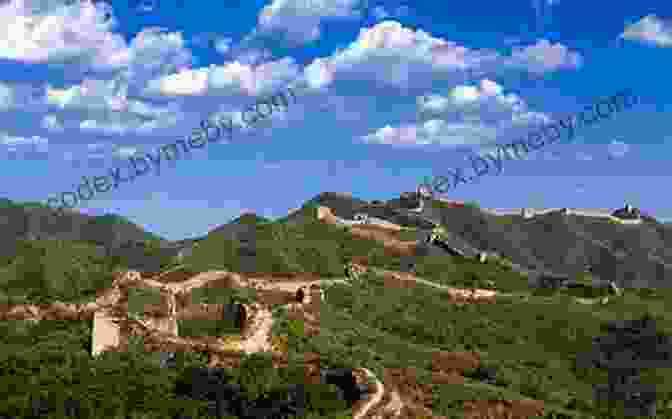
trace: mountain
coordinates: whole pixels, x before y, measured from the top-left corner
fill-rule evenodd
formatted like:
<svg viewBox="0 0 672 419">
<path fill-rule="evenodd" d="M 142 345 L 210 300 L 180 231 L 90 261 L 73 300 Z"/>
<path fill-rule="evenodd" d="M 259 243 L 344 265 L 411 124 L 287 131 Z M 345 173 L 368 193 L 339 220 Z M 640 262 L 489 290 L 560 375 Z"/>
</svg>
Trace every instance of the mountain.
<svg viewBox="0 0 672 419">
<path fill-rule="evenodd" d="M 0 260 L 12 259 L 16 254 L 23 241 L 63 242 L 65 245 L 88 246 L 98 252 L 123 262 L 127 266 L 145 271 L 158 271 L 167 259 L 175 255 L 176 251 L 170 248 L 168 241 L 146 230 L 123 217 L 112 214 L 93 216 L 70 211 L 59 216 L 46 206 L 38 203 L 20 203 L 4 199 L 0 201 Z M 149 242 L 152 246 L 166 249 L 159 253 L 154 249 L 150 249 Z"/>
<path fill-rule="evenodd" d="M 83 214 L 73 211 L 66 212 L 61 216 L 42 204 L 34 203 L 21 203 L 3 199 L 0 203 L 0 234 L 4 240 L 10 239 L 47 238 L 89 242 L 102 246 L 113 247 L 129 241 L 157 240 L 163 242 L 167 241 L 147 231 L 123 217 L 111 214 L 100 216 L 94 216 Z"/>
<path fill-rule="evenodd" d="M 604 280 L 613 280 L 623 287 L 669 287 L 672 276 L 672 237 L 670 228 L 655 221 L 645 220 L 639 225 L 622 225 L 613 223 L 606 219 L 577 215 L 565 215 L 560 212 L 552 212 L 525 219 L 521 216 L 494 216 L 475 208 L 450 208 L 435 200 L 422 214 L 439 222 L 448 230 L 460 236 L 478 249 L 498 252 L 514 262 L 532 269 L 547 270 L 573 276 L 581 274 L 587 266 L 592 266 L 593 274 Z"/>
<path fill-rule="evenodd" d="M 642 223 L 637 225 L 619 225 L 603 219 L 579 215 L 564 215 L 560 211 L 543 214 L 527 220 L 521 216 L 495 216 L 472 206 L 451 206 L 436 200 L 424 205 L 421 211 L 410 211 L 420 205 L 415 193 L 406 193 L 399 197 L 379 204 L 373 204 L 343 193 L 325 192 L 309 200 L 305 205 L 321 205 L 329 207 L 336 216 L 345 219 L 352 219 L 356 213 L 366 214 L 408 227 L 429 230 L 434 225 L 442 225 L 452 238 L 452 246 L 469 252 L 478 251 L 493 252 L 503 256 L 523 269 L 541 273 L 548 272 L 570 276 L 581 275 L 587 266 L 591 266 L 593 274 L 599 279 L 612 280 L 623 287 L 668 287 L 672 276 L 672 230 L 669 225 L 660 223 L 651 217 L 644 217 Z"/>
<path fill-rule="evenodd" d="M 405 193 L 394 199 L 372 203 L 345 193 L 324 192 L 305 202 L 300 209 L 274 222 L 249 212 L 212 230 L 202 237 L 173 241 L 164 240 L 122 217 L 115 215 L 93 216 L 72 212 L 56 218 L 48 208 L 36 203 L 15 203 L 9 200 L 0 200 L 0 257 L 9 257 L 14 253 L 17 240 L 47 238 L 88 243 L 105 249 L 139 270 L 157 271 L 162 260 L 176 256 L 181 251 L 192 252 L 195 245 L 213 237 L 245 243 L 235 254 L 244 259 L 247 272 L 255 266 L 256 227 L 276 223 L 291 226 L 302 225 L 315 219 L 314 208 L 326 205 L 334 215 L 343 219 L 353 219 L 356 214 L 363 214 L 417 230 L 416 240 L 423 242 L 431 229 L 437 225 L 443 226 L 449 246 L 472 256 L 482 251 L 500 254 L 525 271 L 542 272 L 572 276 L 582 275 L 587 266 L 592 266 L 592 273 L 600 279 L 611 280 L 624 287 L 667 287 L 672 274 L 672 225 L 660 223 L 647 215 L 639 225 L 619 225 L 603 219 L 579 215 L 564 215 L 558 210 L 527 219 L 516 215 L 504 216 L 493 215 L 473 206 L 451 206 L 442 201 L 430 201 L 418 212 L 419 200 L 415 193 Z M 156 243 L 161 255 L 149 262 L 145 242 Z M 436 254 L 437 249 L 420 244 L 417 255 Z"/>
<path fill-rule="evenodd" d="M 280 400 L 283 396 L 270 391 L 268 383 L 305 385 L 307 418 L 380 417 L 486 418 L 494 417 L 616 417 L 594 413 L 603 407 L 594 395 L 609 393 L 608 379 L 625 371 L 611 365 L 633 356 L 630 341 L 639 340 L 638 348 L 655 346 L 654 351 L 638 354 L 638 367 L 626 371 L 629 382 L 657 382 L 656 396 L 638 400 L 637 390 L 621 388 L 614 398 L 672 418 L 670 369 L 652 364 L 671 353 L 672 314 L 668 313 L 672 292 L 665 289 L 671 236 L 670 226 L 646 218 L 641 224 L 623 225 L 595 218 L 553 212 L 529 218 L 493 215 L 473 205 L 458 206 L 439 201 L 420 202 L 412 192 L 387 201 L 368 202 L 342 193 L 325 192 L 314 197 L 286 217 L 273 221 L 248 213 L 215 228 L 203 236 L 171 242 L 159 239 L 119 217 L 72 216 L 86 221 L 77 234 L 53 231 L 35 238 L 8 220 L 4 233 L 16 243 L 16 251 L 0 262 L 0 337 L 0 370 L 12 370 L 13 378 L 0 414 L 26 418 L 12 409 L 28 405 L 32 395 L 61 394 L 84 396 L 102 412 L 125 406 L 132 417 L 141 411 L 148 419 L 170 417 L 187 402 L 168 403 L 175 379 L 193 367 L 223 366 L 235 372 L 236 386 Z M 123 284 L 129 292 L 117 301 L 117 310 L 141 307 L 153 298 L 149 289 L 170 283 L 173 290 L 183 286 L 195 291 L 191 296 L 219 298 L 243 284 L 263 288 L 248 297 L 256 300 L 248 337 L 258 344 L 249 362 L 235 348 L 242 335 L 212 337 L 212 319 L 179 325 L 182 353 L 176 353 L 175 372 L 162 370 L 153 359 L 158 348 L 172 348 L 173 336 L 128 339 L 123 350 L 106 352 L 97 359 L 91 358 L 91 322 L 76 316 L 78 306 L 62 302 L 88 302 L 109 295 L 116 270 L 153 261 L 168 274 L 151 278 L 157 271 L 142 272 L 146 290 L 131 293 L 133 279 Z M 345 409 L 329 402 L 339 391 L 315 388 L 309 378 L 319 376 L 320 368 L 368 370 L 371 401 Z M 624 289 L 592 290 L 590 281 L 581 282 L 586 287 L 530 288 L 531 274 L 553 279 L 583 275 L 587 263 L 599 279 L 620 281 Z M 614 343 L 602 337 L 605 321 L 654 317 L 656 326 L 622 336 Z M 41 207 L 3 201 L 6 218 L 20 220 Z M 325 292 L 310 303 L 299 304 L 295 295 L 300 285 Z M 17 319 L 55 319 L 69 321 L 23 322 Z M 213 350 L 216 341 L 230 343 L 225 350 Z M 270 341 L 276 352 L 271 356 L 261 343 Z M 651 289 L 629 289 L 640 280 Z M 368 409 L 366 415 L 356 416 L 356 409 Z M 403 226 L 386 226 L 381 220 Z M 615 362 L 603 363 L 604 355 Z M 63 402 L 55 396 L 50 404 Z"/>
</svg>

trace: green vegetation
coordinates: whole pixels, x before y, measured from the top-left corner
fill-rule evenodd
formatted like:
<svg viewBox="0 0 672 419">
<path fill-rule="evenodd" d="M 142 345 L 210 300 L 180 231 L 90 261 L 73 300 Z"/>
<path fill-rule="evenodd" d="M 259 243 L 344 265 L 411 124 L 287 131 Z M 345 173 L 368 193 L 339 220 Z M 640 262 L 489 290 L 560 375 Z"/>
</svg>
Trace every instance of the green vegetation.
<svg viewBox="0 0 672 419">
<path fill-rule="evenodd" d="M 190 319 L 179 319 L 178 322 L 179 333 L 181 337 L 195 337 L 216 336 L 218 337 L 229 336 L 240 337 L 240 329 L 235 327 L 233 321 L 227 321 L 226 319 L 212 320 Z"/>
<path fill-rule="evenodd" d="M 215 320 L 201 319 L 178 320 L 178 324 L 180 336 L 191 337 L 214 336 L 224 336 L 229 335 L 240 336 L 240 329 L 236 327 L 234 319 L 228 319 L 223 318 Z M 225 304 L 238 303 L 249 304 L 256 301 L 256 291 L 252 289 L 224 288 L 208 288 L 196 288 L 191 293 L 191 299 L 193 304 Z"/>
<path fill-rule="evenodd" d="M 418 229 L 412 228 L 405 228 L 396 233 L 398 239 L 402 241 L 414 241 L 418 240 Z"/>
<path fill-rule="evenodd" d="M 19 302 L 49 303 L 57 300 L 72 302 L 93 299 L 97 290 L 111 286 L 114 270 L 120 267 L 111 261 L 95 246 L 58 240 L 42 240 L 38 241 L 20 240 L 17 244 L 13 255 L 5 259 L 0 267 L 0 290 L 3 299 Z"/>
<path fill-rule="evenodd" d="M 496 289 L 502 291 L 524 291 L 529 289 L 527 278 L 512 270 L 502 263 L 490 262 L 483 264 L 478 261 L 457 257 L 447 256 L 427 256 L 417 258 L 416 269 L 418 276 L 439 284 L 467 288 L 491 288 L 490 281 L 494 282 Z"/>
<path fill-rule="evenodd" d="M 143 287 L 131 287 L 128 292 L 128 312 L 132 315 L 142 316 L 146 310 L 148 305 L 158 305 L 162 304 L 162 297 L 158 289 Z"/>
<path fill-rule="evenodd" d="M 468 201 L 464 203 L 464 207 L 468 208 L 479 209 L 480 209 L 480 206 L 477 201 Z"/>
<path fill-rule="evenodd" d="M 593 337 L 600 334 L 600 325 L 609 320 L 639 317 L 648 312 L 655 313 L 665 331 L 672 330 L 672 317 L 665 309 L 664 299 L 653 300 L 634 295 L 628 295 L 607 306 L 588 306 L 575 303 L 571 297 L 533 298 L 523 302 L 515 298 L 501 298 L 493 304 L 459 306 L 448 304 L 446 295 L 427 287 L 417 287 L 408 289 L 386 288 L 382 280 L 371 276 L 353 287 L 334 285 L 329 294 L 329 304 L 322 310 L 321 335 L 310 343 L 322 353 L 327 352 L 326 363 L 348 363 L 365 365 L 380 375 L 385 368 L 413 366 L 428 374 L 432 350 L 462 351 L 467 350 L 477 351 L 485 363 L 498 368 L 497 387 L 468 380 L 461 390 L 456 386 L 436 386 L 435 413 L 450 416 L 463 400 L 496 397 L 496 393 L 506 393 L 543 400 L 555 409 L 589 417 L 593 409 L 592 384 L 606 382 L 603 374 L 578 370 L 574 363 L 576 354 L 589 350 Z M 660 409 L 664 409 L 664 401 L 672 399 L 672 373 L 662 368 L 646 376 L 649 381 L 657 383 L 662 395 Z"/>
<path fill-rule="evenodd" d="M 261 224 L 271 222 L 271 221 L 265 218 L 257 216 L 256 214 L 250 213 L 246 213 L 237 218 L 230 223 L 233 224 Z"/>
<path fill-rule="evenodd" d="M 507 226 L 509 225 L 513 225 L 514 223 L 519 221 L 521 217 L 518 215 L 500 215 L 495 217 L 495 220 L 500 223 Z"/>
<path fill-rule="evenodd" d="M 205 287 L 203 288 L 197 288 L 191 291 L 191 299 L 194 304 L 228 304 L 234 302 L 246 304 L 249 304 L 256 301 L 256 290 L 251 288 L 247 289 L 239 288 L 225 288 Z"/>
<path fill-rule="evenodd" d="M 331 225 L 315 220 L 311 220 L 293 226 L 281 223 L 270 223 L 256 224 L 256 272 L 269 272 L 280 273 L 303 272 L 315 273 L 325 277 L 343 277 L 343 263 L 355 256 L 369 256 L 377 266 L 398 266 L 399 261 L 394 258 L 386 257 L 383 246 L 373 239 L 367 240 L 355 240 L 345 227 Z M 217 269 L 223 270 L 242 271 L 239 256 L 240 244 L 217 234 L 213 234 L 200 243 L 191 256 L 185 258 L 184 263 L 202 270 Z"/>
<path fill-rule="evenodd" d="M 289 319 L 283 306 L 274 310 L 273 336 L 286 336 L 290 368 L 273 369 L 266 353 L 244 358 L 243 368 L 232 372 L 233 379 L 245 386 L 247 397 L 275 397 L 283 384 L 304 382 L 301 361 L 306 351 L 319 353 L 322 368 L 366 366 L 381 378 L 387 368 L 415 367 L 420 382 L 432 385 L 435 414 L 461 418 L 462 404 L 466 400 L 535 398 L 545 402 L 549 410 L 578 418 L 607 417 L 596 414 L 592 386 L 607 380 L 604 371 L 579 369 L 574 361 L 579 353 L 586 352 L 606 321 L 652 314 L 664 332 L 672 332 L 672 316 L 669 309 L 672 290 L 632 290 L 619 297 L 612 297 L 608 305 L 579 305 L 574 297 L 594 296 L 592 287 L 580 287 L 548 295 L 531 295 L 526 278 L 513 271 L 504 257 L 483 263 L 452 256 L 416 257 L 418 276 L 439 284 L 470 288 L 494 288 L 517 295 L 500 297 L 492 304 L 451 305 L 445 292 L 421 285 L 404 289 L 385 286 L 384 280 L 369 272 L 350 285 L 334 284 L 329 288 L 327 302 L 321 306 L 319 336 L 307 338 L 303 322 Z M 179 374 L 191 366 L 204 366 L 207 360 L 197 354 L 180 354 L 177 370 L 158 368 L 156 355 L 143 352 L 142 342 L 134 338 L 128 352 L 106 353 L 94 361 L 90 356 L 91 322 L 44 322 L 0 321 L 0 366 L 7 389 L 0 413 L 21 416 L 30 395 L 42 394 L 54 398 L 72 395 L 86 396 L 87 417 L 119 417 L 125 411 L 133 419 L 166 418 L 177 412 L 191 411 L 197 417 L 205 417 L 203 403 L 172 402 L 169 394 Z M 124 267 L 122 258 L 109 258 L 95 245 L 54 240 L 19 241 L 14 252 L 0 261 L 0 294 L 5 302 L 91 301 L 96 291 L 110 287 L 114 270 Z M 254 215 L 241 216 L 236 222 L 251 225 L 256 233 L 256 262 L 258 272 L 308 272 L 330 277 L 343 277 L 343 263 L 356 256 L 368 257 L 371 266 L 395 270 L 401 263 L 374 240 L 355 239 L 345 228 L 314 221 L 313 206 L 304 206 L 297 223 L 270 222 Z M 488 384 L 468 377 L 464 384 L 442 385 L 431 383 L 432 355 L 438 351 L 477 351 L 485 365 L 497 368 L 496 381 Z M 241 271 L 240 243 L 213 232 L 184 261 L 195 272 L 215 269 Z M 308 418 L 347 416 L 329 386 L 308 386 Z M 193 302 L 221 303 L 255 301 L 254 290 L 203 288 L 192 291 Z M 665 404 L 672 400 L 672 374 L 664 368 L 644 373 L 644 381 L 657 384 L 661 417 L 672 416 Z M 198 323 L 180 322 L 181 336 L 223 335 L 231 330 L 226 322 L 206 321 Z M 140 313 L 146 304 L 157 304 L 155 292 L 136 288 L 129 299 L 129 312 Z M 148 253 L 160 250 L 160 241 L 148 239 Z M 417 232 L 406 229 L 398 237 L 408 234 L 415 241 Z"/>
<path fill-rule="evenodd" d="M 101 418 L 164 419 L 177 414 L 191 414 L 195 418 L 206 418 L 207 402 L 177 400 L 171 395 L 177 380 L 192 368 L 206 365 L 207 358 L 195 353 L 177 353 L 177 367 L 173 369 L 160 369 L 157 354 L 144 352 L 142 338 L 131 337 L 128 352 L 106 352 L 96 359 L 91 359 L 89 351 L 91 325 L 87 322 L 44 321 L 36 324 L 20 321 L 1 321 L 0 326 L 0 369 L 3 373 L 3 402 L 0 408 L 0 415 L 11 415 L 17 417 L 29 417 L 30 397 L 42 396 L 55 408 L 63 408 L 65 398 L 70 397 L 78 399 L 83 410 L 82 419 Z M 286 369 L 274 369 L 267 354 L 245 355 L 240 369 L 231 371 L 231 382 L 242 385 L 248 398 L 264 395 L 280 397 L 285 385 L 303 382 L 303 368 L 294 359 Z M 343 414 L 344 408 L 335 401 L 333 389 L 326 386 L 307 386 L 308 418 L 322 417 Z M 328 404 L 320 404 L 321 397 L 333 401 Z M 64 418 L 63 411 L 52 418 Z"/>
</svg>

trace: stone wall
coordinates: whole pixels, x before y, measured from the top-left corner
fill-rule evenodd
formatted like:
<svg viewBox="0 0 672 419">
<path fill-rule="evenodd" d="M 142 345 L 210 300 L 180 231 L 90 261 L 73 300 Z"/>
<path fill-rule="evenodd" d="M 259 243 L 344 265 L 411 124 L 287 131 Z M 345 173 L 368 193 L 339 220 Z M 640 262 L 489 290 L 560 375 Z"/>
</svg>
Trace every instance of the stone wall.
<svg viewBox="0 0 672 419">
<path fill-rule="evenodd" d="M 93 321 L 92 342 L 92 356 L 98 356 L 101 352 L 107 348 L 115 348 L 119 346 L 120 342 L 120 326 L 114 321 L 118 319 L 107 310 L 99 310 L 94 315 Z"/>
</svg>

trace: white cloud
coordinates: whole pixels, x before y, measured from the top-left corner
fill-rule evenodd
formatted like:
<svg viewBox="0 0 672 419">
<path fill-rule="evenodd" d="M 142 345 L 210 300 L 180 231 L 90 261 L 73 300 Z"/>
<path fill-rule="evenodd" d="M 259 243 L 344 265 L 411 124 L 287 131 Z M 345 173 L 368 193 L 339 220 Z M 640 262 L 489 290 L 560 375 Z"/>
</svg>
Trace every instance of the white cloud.
<svg viewBox="0 0 672 419">
<path fill-rule="evenodd" d="M 15 146 L 34 145 L 47 144 L 48 140 L 45 138 L 37 136 L 27 137 L 19 137 L 11 136 L 3 132 L 0 142 L 7 146 Z"/>
<path fill-rule="evenodd" d="M 168 96 L 202 96 L 206 94 L 220 94 L 224 95 L 239 94 L 257 95 L 263 92 L 269 92 L 285 85 L 291 80 L 295 79 L 299 73 L 299 67 L 292 58 L 288 57 L 258 65 L 246 65 L 236 61 L 217 66 L 213 65 L 207 68 L 191 69 L 150 81 L 146 92 Z"/>
<path fill-rule="evenodd" d="M 361 13 L 357 10 L 360 0 L 273 0 L 271 4 L 263 8 L 259 14 L 257 29 L 258 33 L 265 33 L 282 32 L 291 42 L 302 43 L 314 41 L 321 37 L 320 22 L 325 19 L 360 17 Z"/>
<path fill-rule="evenodd" d="M 242 64 L 249 65 L 258 65 L 266 61 L 270 61 L 273 56 L 270 50 L 262 48 L 247 47 L 245 48 L 241 48 L 235 52 L 234 57 L 235 61 L 237 61 Z"/>
<path fill-rule="evenodd" d="M 310 64 L 304 69 L 304 76 L 309 86 L 313 88 L 321 88 L 327 86 L 333 82 L 334 78 L 334 70 L 328 61 L 318 58 Z"/>
<path fill-rule="evenodd" d="M 368 28 L 362 28 L 356 40 L 344 49 L 340 49 L 330 56 L 316 59 L 313 63 L 319 62 L 322 67 L 328 68 L 330 80 L 335 81 L 339 78 L 348 79 L 354 78 L 402 88 L 425 87 L 430 84 L 433 78 L 442 79 L 453 77 L 463 78 L 467 72 L 482 75 L 489 72 L 494 74 L 509 69 L 537 72 L 553 71 L 578 67 L 581 62 L 580 55 L 559 44 L 552 45 L 543 39 L 533 46 L 515 49 L 512 56 L 504 56 L 493 50 L 472 50 L 453 42 L 433 37 L 421 29 L 415 30 L 402 26 L 398 21 L 386 20 Z"/>
<path fill-rule="evenodd" d="M 628 144 L 621 141 L 616 140 L 607 145 L 607 150 L 608 154 L 610 158 L 614 158 L 615 159 L 624 157 L 629 151 L 630 147 Z"/>
<path fill-rule="evenodd" d="M 655 45 L 661 47 L 672 47 L 672 23 L 666 22 L 654 15 L 648 15 L 639 21 L 626 27 L 624 31 L 618 38 L 634 41 L 639 41 Z"/>
<path fill-rule="evenodd" d="M 186 43 L 180 33 L 174 32 L 168 32 L 160 28 L 152 27 L 143 30 L 133 39 L 130 46 L 132 59 L 128 67 L 126 78 L 141 86 L 147 81 L 178 72 L 189 67 L 193 60 L 190 50 L 186 48 Z"/>
<path fill-rule="evenodd" d="M 0 143 L 6 146 L 6 150 L 12 153 L 20 153 L 27 159 L 32 157 L 37 158 L 41 158 L 49 152 L 49 140 L 46 138 L 38 136 L 26 137 L 18 137 L 9 135 L 3 132 L 0 136 Z"/>
<path fill-rule="evenodd" d="M 389 125 L 363 137 L 363 142 L 405 146 L 420 146 L 429 144 L 443 146 L 475 145 L 493 143 L 508 130 L 519 130 L 530 127 L 532 122 L 551 120 L 547 115 L 526 110 L 527 106 L 516 94 L 505 94 L 503 88 L 495 82 L 485 79 L 476 86 L 457 86 L 449 91 L 447 95 L 431 94 L 417 99 L 418 124 L 395 128 Z"/>
<path fill-rule="evenodd" d="M 224 54 L 228 52 L 230 48 L 232 42 L 232 38 L 224 38 L 217 40 L 215 44 L 215 48 L 220 54 Z"/>
<path fill-rule="evenodd" d="M 105 17 L 111 11 L 105 2 L 76 2 L 70 6 L 54 3 L 46 10 L 41 10 L 36 13 L 31 10 L 31 2 L 22 0 L 11 0 L 0 6 L 0 57 L 12 60 L 38 63 L 62 63 L 76 61 L 98 69 L 115 69 L 128 65 L 131 55 L 122 36 L 111 32 L 116 22 L 113 16 L 109 20 Z"/>
<path fill-rule="evenodd" d="M 17 96 L 14 88 L 8 84 L 0 82 L 0 110 L 5 110 L 10 109 L 15 107 L 16 105 Z"/>
<path fill-rule="evenodd" d="M 133 99 L 128 99 L 127 94 L 128 85 L 126 81 L 118 79 L 112 80 L 91 79 L 87 78 L 78 85 L 74 85 L 64 89 L 56 89 L 47 84 L 45 99 L 46 104 L 63 109 L 85 111 L 88 119 L 80 124 L 80 128 L 102 132 L 114 133 L 133 132 L 143 133 L 162 126 L 173 126 L 177 123 L 176 118 L 177 110 L 175 104 L 163 105 L 153 105 Z M 62 130 L 62 125 L 54 115 L 49 115 L 43 119 L 42 126 L 55 131 Z"/>
<path fill-rule="evenodd" d="M 148 90 L 158 91 L 163 95 L 176 95 L 180 96 L 193 95 L 202 95 L 207 91 L 208 83 L 208 69 L 188 69 L 176 74 L 172 74 L 149 82 L 148 86 Z"/>
<path fill-rule="evenodd" d="M 122 135 L 126 133 L 129 129 L 125 126 L 121 124 L 117 123 L 113 123 L 101 122 L 89 119 L 82 121 L 79 125 L 80 130 L 93 134 L 98 133 L 102 133 L 112 135 Z"/>
<path fill-rule="evenodd" d="M 511 56 L 504 59 L 505 65 L 517 68 L 522 68 L 533 73 L 542 73 L 562 69 L 569 69 L 581 67 L 583 60 L 579 53 L 572 52 L 566 47 L 559 43 L 553 44 L 546 40 L 541 38 L 535 45 L 529 46 L 523 48 L 514 46 Z"/>
</svg>

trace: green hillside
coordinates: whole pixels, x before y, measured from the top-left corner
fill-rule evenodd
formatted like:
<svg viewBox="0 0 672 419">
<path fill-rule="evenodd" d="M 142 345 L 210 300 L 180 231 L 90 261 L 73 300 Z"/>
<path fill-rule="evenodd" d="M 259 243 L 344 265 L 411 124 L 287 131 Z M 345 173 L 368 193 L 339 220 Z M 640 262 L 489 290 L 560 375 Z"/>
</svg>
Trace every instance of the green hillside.
<svg viewBox="0 0 672 419">
<path fill-rule="evenodd" d="M 672 316 L 669 309 L 672 291 L 630 290 L 604 304 L 586 304 L 563 292 L 534 295 L 527 287 L 527 279 L 500 262 L 479 263 L 453 256 L 417 256 L 416 272 L 419 277 L 437 284 L 465 287 L 486 287 L 513 294 L 497 298 L 494 303 L 457 305 L 450 303 L 444 291 L 421 284 L 411 288 L 392 288 L 372 272 L 350 285 L 331 285 L 321 309 L 319 337 L 306 338 L 281 308 L 275 310 L 274 334 L 289 336 L 290 359 L 300 360 L 306 351 L 320 353 L 323 367 L 366 367 L 382 378 L 387 368 L 416 367 L 418 379 L 432 387 L 434 413 L 451 417 L 460 417 L 464 400 L 535 398 L 545 402 L 549 417 L 621 418 L 617 412 L 608 417 L 593 399 L 592 386 L 608 380 L 605 371 L 577 367 L 576 356 L 589 350 L 593 338 L 602 334 L 605 322 L 617 319 L 633 319 L 651 313 L 662 332 L 672 333 Z M 8 410 L 24 401 L 27 394 L 65 388 L 72 393 L 87 393 L 94 405 L 110 409 L 135 408 L 134 418 L 161 417 L 140 411 L 184 408 L 161 403 L 177 373 L 157 368 L 154 354 L 145 353 L 139 342 L 128 354 L 108 354 L 95 361 L 89 358 L 90 325 L 85 322 L 43 322 L 33 327 L 26 322 L 0 321 L 3 334 L 0 370 L 13 372 L 2 379 L 9 383 Z M 304 272 L 332 278 L 344 277 L 343 264 L 355 257 L 366 257 L 373 268 L 397 269 L 403 261 L 387 252 L 378 241 L 356 239 L 343 227 L 330 225 L 312 220 L 309 207 L 302 209 L 304 216 L 272 222 L 250 214 L 232 222 L 254 236 L 253 244 L 227 238 L 226 225 L 205 237 L 183 262 L 195 271 L 222 269 L 241 272 L 242 255 L 254 254 L 257 272 L 289 273 Z M 94 245 L 56 240 L 22 241 L 15 254 L 0 263 L 0 292 L 14 301 L 81 301 L 92 300 L 96 291 L 110 286 L 114 270 L 124 266 L 123 260 L 109 258 Z M 468 377 L 463 385 L 433 384 L 431 378 L 432 355 L 439 351 L 474 351 L 486 365 L 498 371 L 495 383 L 486 383 Z M 658 385 L 658 411 L 672 418 L 666 403 L 672 401 L 672 374 L 667 368 L 651 368 L 642 372 L 642 381 Z M 271 391 L 268 383 L 288 383 L 297 379 L 298 364 L 284 372 L 264 370 L 249 384 L 251 393 Z M 318 402 L 311 409 L 312 418 L 344 413 L 342 406 L 320 407 Z M 205 360 L 194 354 L 184 354 L 184 365 L 203 365 Z M 249 379 L 250 371 L 239 370 L 240 380 Z M 190 334 L 199 335 L 204 331 L 194 329 Z"/>
</svg>

